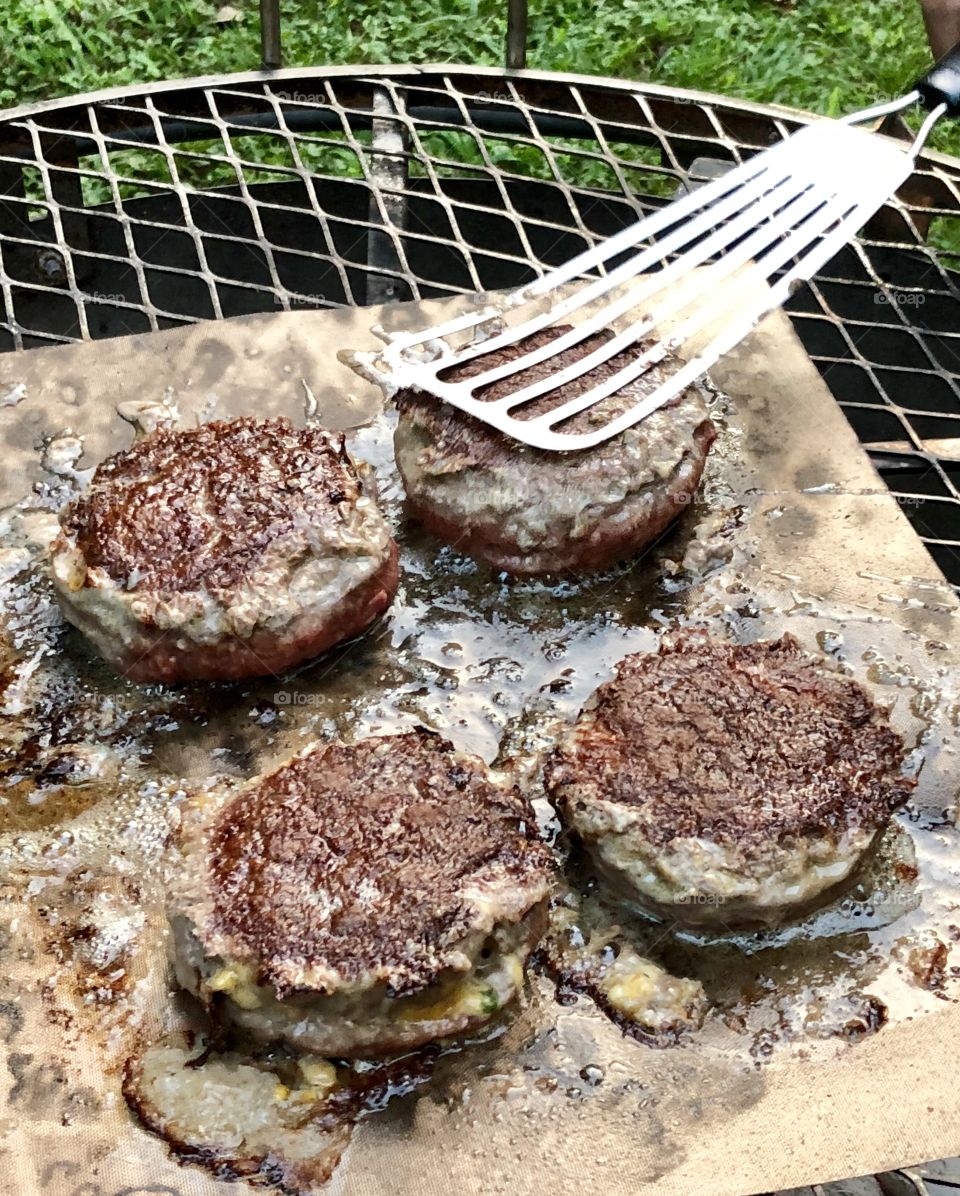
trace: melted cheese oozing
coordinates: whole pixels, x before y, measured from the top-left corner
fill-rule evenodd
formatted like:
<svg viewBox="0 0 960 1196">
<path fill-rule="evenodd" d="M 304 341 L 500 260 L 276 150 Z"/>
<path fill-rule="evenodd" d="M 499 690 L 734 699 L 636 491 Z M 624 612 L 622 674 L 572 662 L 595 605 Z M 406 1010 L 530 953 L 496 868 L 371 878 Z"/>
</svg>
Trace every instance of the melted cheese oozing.
<svg viewBox="0 0 960 1196">
<path fill-rule="evenodd" d="M 336 1086 L 337 1080 L 336 1068 L 329 1061 L 317 1057 L 305 1056 L 298 1060 L 298 1068 L 306 1083 L 313 1090 L 323 1093 L 330 1091 Z"/>
<path fill-rule="evenodd" d="M 459 1016 L 477 1016 L 491 1014 L 499 1008 L 499 998 L 491 986 L 470 978 L 455 986 L 452 990 L 428 1004 L 414 998 L 397 1009 L 397 1018 L 406 1021 L 437 1021 Z"/>
<path fill-rule="evenodd" d="M 465 1016 L 470 1017 L 488 1016 L 494 1013 L 515 993 L 522 989 L 524 977 L 523 961 L 520 955 L 511 953 L 500 958 L 495 972 L 488 979 L 471 976 L 440 991 L 407 998 L 393 1004 L 392 1015 L 402 1021 L 436 1021 Z M 265 993 L 255 982 L 256 971 L 248 965 L 234 963 L 223 966 L 205 979 L 204 988 L 211 993 L 223 993 L 241 1009 L 252 1010 L 263 1007 Z M 320 1083 L 307 1079 L 308 1084 L 319 1087 L 332 1086 L 335 1081 L 326 1071 L 320 1073 Z M 317 1066 L 330 1067 L 323 1060 Z"/>
<path fill-rule="evenodd" d="M 314 1056 L 304 1056 L 297 1061 L 297 1067 L 306 1085 L 292 1089 L 286 1084 L 279 1082 L 274 1087 L 273 1099 L 277 1103 L 315 1104 L 325 1099 L 337 1085 L 337 1069 L 327 1060 Z"/>
<path fill-rule="evenodd" d="M 405 1021 L 432 1021 L 463 1017 L 490 1016 L 522 989 L 524 975 L 523 960 L 519 954 L 511 953 L 500 958 L 495 969 L 488 977 L 470 976 L 437 995 L 425 995 L 406 999 L 396 1010 L 395 1017 Z"/>
</svg>

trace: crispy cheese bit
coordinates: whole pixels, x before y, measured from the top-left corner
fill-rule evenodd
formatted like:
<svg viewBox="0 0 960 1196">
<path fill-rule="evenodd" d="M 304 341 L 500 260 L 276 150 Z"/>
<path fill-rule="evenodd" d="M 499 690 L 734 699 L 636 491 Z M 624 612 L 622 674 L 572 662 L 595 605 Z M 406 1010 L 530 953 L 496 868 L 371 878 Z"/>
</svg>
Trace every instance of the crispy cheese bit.
<svg viewBox="0 0 960 1196">
<path fill-rule="evenodd" d="M 278 1103 L 285 1102 L 290 1096 L 290 1089 L 284 1084 L 279 1082 L 274 1086 L 273 1099 Z"/>
<path fill-rule="evenodd" d="M 337 1077 L 336 1068 L 328 1061 L 324 1059 L 311 1057 L 305 1057 L 298 1060 L 298 1069 L 307 1086 L 300 1092 L 312 1094 L 308 1097 L 303 1095 L 299 1099 L 321 1099 L 331 1091 L 337 1085 Z"/>
<path fill-rule="evenodd" d="M 254 973 L 251 968 L 241 965 L 224 966 L 205 980 L 205 988 L 210 992 L 223 992 L 239 1007 L 245 1009 L 255 1009 L 261 1006 L 261 1000 L 257 987 L 253 982 Z"/>
<path fill-rule="evenodd" d="M 690 1016 L 686 1010 L 704 1007 L 706 1002 L 702 987 L 697 981 L 672 976 L 653 962 L 640 956 L 629 947 L 624 947 L 613 964 L 608 969 L 599 984 L 611 1005 L 626 1018 L 645 1026 L 656 1027 L 668 1020 L 678 1021 Z"/>
<path fill-rule="evenodd" d="M 224 967 L 216 972 L 206 979 L 205 986 L 210 992 L 230 992 L 236 985 L 239 979 L 234 968 Z"/>
<path fill-rule="evenodd" d="M 603 987 L 610 1002 L 620 1012 L 633 1020 L 645 1021 L 650 1019 L 652 1012 L 652 1005 L 656 990 L 656 978 L 645 971 L 639 971 L 632 975 L 624 976 Z"/>
</svg>

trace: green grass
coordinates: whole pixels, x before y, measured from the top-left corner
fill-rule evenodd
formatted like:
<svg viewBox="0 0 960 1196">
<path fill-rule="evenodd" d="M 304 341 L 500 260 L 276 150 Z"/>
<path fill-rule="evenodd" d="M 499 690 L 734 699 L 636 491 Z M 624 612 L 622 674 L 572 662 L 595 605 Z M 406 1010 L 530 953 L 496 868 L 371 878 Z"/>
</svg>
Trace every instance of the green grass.
<svg viewBox="0 0 960 1196">
<path fill-rule="evenodd" d="M 928 61 L 918 6 L 910 0 L 705 0 L 553 0 L 532 0 L 529 65 L 539 68 L 637 78 L 833 112 L 898 93 Z M 253 0 L 234 0 L 241 19 L 218 24 L 216 5 L 197 0 L 5 0 L 0 106 L 105 87 L 256 67 L 259 54 L 257 5 Z M 505 0 L 407 0 L 403 3 L 298 0 L 282 4 L 285 58 L 288 65 L 423 61 L 502 62 Z"/>
<path fill-rule="evenodd" d="M 706 0 L 531 0 L 529 66 L 537 68 L 647 80 L 837 114 L 901 93 L 930 62 L 918 5 L 912 0 Z M 0 58 L 0 107 L 112 86 L 256 68 L 260 59 L 257 0 L 232 0 L 240 19 L 218 23 L 217 5 L 197 0 L 4 0 L 4 35 Z M 285 64 L 306 65 L 444 61 L 501 65 L 507 0 L 330 0 L 287 0 L 282 6 Z M 496 160 L 507 169 L 513 157 L 521 174 L 542 174 L 536 152 L 506 145 Z M 357 168 L 349 155 L 318 147 L 315 168 L 350 174 Z M 231 179 L 229 165 L 209 169 L 187 162 L 188 180 L 199 185 Z M 957 128 L 944 125 L 935 135 L 938 148 L 960 153 Z M 147 155 L 130 154 L 131 168 L 143 178 L 155 175 Z M 452 159 L 470 161 L 470 146 L 464 142 L 452 150 Z M 271 162 L 268 139 L 261 138 L 256 160 Z M 590 169 L 579 168 L 585 182 L 602 186 Z M 106 198 L 95 179 L 89 199 Z"/>
</svg>

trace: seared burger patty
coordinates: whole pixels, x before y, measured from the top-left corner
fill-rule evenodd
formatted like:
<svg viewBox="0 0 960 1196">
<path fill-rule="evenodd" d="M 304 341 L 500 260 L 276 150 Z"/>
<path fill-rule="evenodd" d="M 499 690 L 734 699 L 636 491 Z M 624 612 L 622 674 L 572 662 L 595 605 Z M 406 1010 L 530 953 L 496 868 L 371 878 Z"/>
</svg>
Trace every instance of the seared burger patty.
<svg viewBox="0 0 960 1196">
<path fill-rule="evenodd" d="M 915 783 L 902 774 L 903 743 L 865 690 L 854 681 L 829 670 L 806 654 L 792 636 L 743 646 L 714 642 L 701 635 L 688 635 L 662 645 L 658 653 L 630 655 L 620 662 L 615 679 L 601 686 L 546 766 L 545 782 L 564 819 L 590 849 L 601 868 L 630 897 L 659 915 L 687 924 L 745 925 L 774 923 L 810 905 L 848 879 Z"/>
<path fill-rule="evenodd" d="M 524 961 L 543 931 L 550 876 L 548 851 L 538 838 L 533 813 L 518 791 L 494 780 L 478 758 L 461 754 L 439 736 L 424 731 L 310 748 L 275 772 L 218 801 L 207 796 L 185 812 L 180 832 L 170 911 L 177 980 L 218 1015 L 263 1040 L 281 1039 L 322 1055 L 351 1056 L 394 1051 L 477 1027 L 515 996 L 522 984 Z"/>
<path fill-rule="evenodd" d="M 390 604 L 398 583 L 396 546 L 372 496 L 367 495 L 340 436 L 317 428 L 295 429 L 287 420 L 243 418 L 183 430 L 162 428 L 101 463 L 88 488 L 61 516 L 62 532 L 52 547 L 52 574 L 63 612 L 117 670 L 137 681 L 231 680 L 283 671 L 362 631 Z"/>
<path fill-rule="evenodd" d="M 657 537 L 685 509 L 698 485 L 707 453 L 716 434 L 699 389 L 689 388 L 674 401 L 610 441 L 591 449 L 567 453 L 537 450 L 522 445 L 429 395 L 406 389 L 396 396 L 400 415 L 395 435 L 396 458 L 413 515 L 442 540 L 499 569 L 520 575 L 595 570 L 630 557 Z M 493 400 L 512 394 L 590 353 L 613 334 L 602 331 L 555 357 L 479 390 L 475 397 Z M 590 373 L 532 402 L 521 414 L 537 415 L 575 397 L 622 368 L 642 351 L 638 344 Z M 480 357 L 449 371 L 448 380 L 464 380 L 545 344 L 569 329 L 559 326 L 536 333 L 519 344 Z M 663 380 L 657 366 L 601 404 L 604 421 L 626 410 Z M 584 411 L 565 424 L 565 431 L 592 431 L 597 416 Z"/>
</svg>

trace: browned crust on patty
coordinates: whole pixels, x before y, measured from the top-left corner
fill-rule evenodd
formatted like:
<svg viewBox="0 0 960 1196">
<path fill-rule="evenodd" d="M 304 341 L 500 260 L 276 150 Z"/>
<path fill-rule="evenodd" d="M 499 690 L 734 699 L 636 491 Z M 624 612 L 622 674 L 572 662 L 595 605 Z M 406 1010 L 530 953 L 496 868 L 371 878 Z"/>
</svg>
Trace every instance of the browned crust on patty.
<svg viewBox="0 0 960 1196">
<path fill-rule="evenodd" d="M 210 889 L 196 933 L 204 948 L 256 966 L 258 983 L 272 985 L 280 997 L 297 992 L 327 993 L 356 982 L 385 983 L 396 996 L 423 989 L 459 961 L 458 948 L 468 936 L 501 921 L 516 922 L 546 895 L 551 856 L 539 839 L 532 809 L 517 789 L 494 782 L 480 759 L 456 752 L 447 740 L 423 730 L 395 736 L 370 738 L 350 746 L 339 743 L 320 746 L 254 783 L 227 803 L 208 830 L 197 863 Z"/>
<path fill-rule="evenodd" d="M 284 417 L 261 421 L 247 415 L 231 421 L 215 421 L 190 429 L 160 428 L 129 448 L 110 456 L 97 467 L 88 490 L 77 499 L 64 520 L 64 531 L 73 536 L 89 568 L 99 568 L 131 591 L 161 590 L 176 593 L 203 587 L 213 591 L 230 589 L 254 570 L 268 550 L 276 553 L 285 537 L 299 537 L 302 527 L 337 523 L 339 504 L 356 502 L 363 489 L 341 438 L 318 428 L 295 429 Z"/>
<path fill-rule="evenodd" d="M 699 634 L 687 634 L 662 644 L 658 653 L 628 655 L 618 666 L 616 678 L 600 687 L 565 743 L 553 751 L 544 772 L 547 789 L 563 810 L 572 799 L 578 806 L 598 801 L 620 804 L 641 815 L 645 839 L 662 847 L 677 839 L 698 838 L 745 848 L 862 828 L 880 828 L 909 796 L 916 782 L 902 774 L 904 744 L 865 689 L 853 680 L 829 670 L 806 653 L 792 635 L 746 645 L 719 643 Z"/>
<path fill-rule="evenodd" d="M 122 675 L 141 682 L 229 681 L 281 673 L 364 631 L 390 604 L 398 586 L 397 549 L 387 525 L 344 446 L 343 436 L 313 426 L 299 431 L 287 420 L 245 417 L 184 430 L 162 428 L 100 464 L 87 490 L 61 515 L 61 533 L 51 546 L 51 573 L 63 613 Z"/>
<path fill-rule="evenodd" d="M 446 518 L 429 504 L 408 496 L 408 508 L 413 517 L 439 539 L 470 556 L 487 562 L 495 568 L 522 577 L 534 577 L 552 573 L 576 573 L 583 570 L 598 571 L 633 556 L 658 538 L 687 508 L 701 478 L 707 453 L 716 436 L 713 423 L 706 421 L 694 433 L 693 450 L 680 464 L 672 478 L 662 487 L 651 491 L 648 503 L 631 518 L 614 521 L 602 520 L 594 524 L 585 536 L 542 550 L 519 550 L 514 542 L 496 533 L 503 525 L 495 524 L 470 527 Z"/>
<path fill-rule="evenodd" d="M 247 639 L 231 636 L 209 645 L 182 640 L 173 632 L 158 635 L 153 629 L 145 629 L 141 652 L 135 646 L 126 658 L 117 660 L 117 666 L 131 681 L 175 684 L 197 680 L 231 681 L 251 677 L 280 674 L 321 654 L 337 644 L 360 635 L 390 606 L 399 582 L 398 549 L 392 543 L 387 559 L 377 573 L 346 594 L 334 609 L 319 617 L 308 615 L 277 631 L 260 627 Z"/>
<path fill-rule="evenodd" d="M 687 506 L 700 481 L 706 457 L 717 433 L 697 390 L 690 388 L 665 408 L 619 436 L 593 449 L 562 453 L 531 449 L 432 396 L 408 389 L 397 394 L 400 422 L 398 442 L 414 429 L 424 442 L 418 460 L 423 476 L 417 479 L 398 454 L 411 514 L 442 540 L 499 568 L 522 576 L 600 568 L 632 555 L 659 536 Z M 517 505 L 550 505 L 550 497 L 568 489 L 582 497 L 576 514 L 549 518 L 538 543 L 517 543 L 500 511 L 482 510 L 485 489 L 500 487 L 506 474 L 527 484 L 518 490 Z M 474 397 L 491 400 L 504 397 L 586 356 L 614 334 L 603 330 L 541 363 L 478 390 Z M 541 414 L 575 397 L 629 364 L 647 346 L 638 343 L 582 377 L 540 397 L 516 414 L 521 418 Z M 462 381 L 563 335 L 568 325 L 539 331 L 516 345 L 489 353 L 445 372 L 447 380 Z M 624 411 L 664 379 L 664 367 L 655 365 L 641 378 L 602 402 L 599 408 L 608 419 Z M 468 514 L 445 503 L 444 488 L 474 486 L 482 505 Z M 565 425 L 564 431 L 583 432 L 596 428 L 596 415 L 582 411 Z M 622 478 L 623 497 L 610 497 L 610 477 Z M 681 410 L 690 429 L 678 438 L 675 430 Z M 659 444 L 669 460 L 655 460 Z"/>
</svg>

